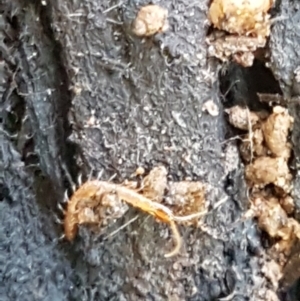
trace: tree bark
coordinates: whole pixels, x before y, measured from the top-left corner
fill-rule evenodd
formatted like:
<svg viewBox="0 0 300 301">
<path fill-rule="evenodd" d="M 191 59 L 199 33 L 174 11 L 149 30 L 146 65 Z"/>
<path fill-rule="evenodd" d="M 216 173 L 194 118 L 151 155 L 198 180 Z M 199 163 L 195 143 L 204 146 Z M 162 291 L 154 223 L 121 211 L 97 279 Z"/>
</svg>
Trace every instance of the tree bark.
<svg viewBox="0 0 300 301">
<path fill-rule="evenodd" d="M 269 291 L 276 292 L 262 272 L 266 259 L 262 235 L 254 220 L 240 221 L 248 205 L 243 166 L 239 157 L 236 141 L 227 141 L 232 131 L 224 118 L 223 107 L 247 99 L 256 102 L 256 92 L 277 93 L 280 89 L 270 70 L 259 62 L 246 69 L 231 63 L 227 66 L 226 77 L 218 75 L 222 64 L 206 56 L 207 14 L 209 1 L 162 1 L 158 3 L 169 11 L 170 30 L 146 39 L 135 37 L 130 30 L 130 25 L 144 1 L 55 1 L 18 1 L 1 2 L 1 100 L 0 149 L 1 165 L 0 174 L 1 200 L 0 254 L 2 286 L 0 290 L 1 300 L 264 300 Z M 202 181 L 214 187 L 208 198 L 213 205 L 226 196 L 226 202 L 219 208 L 210 212 L 204 219 L 208 230 L 204 231 L 190 227 L 179 227 L 185 246 L 178 257 L 166 259 L 162 256 L 167 248 L 173 247 L 167 226 L 132 209 L 109 230 L 116 230 L 138 213 L 140 217 L 112 238 L 105 241 L 83 226 L 74 244 L 58 239 L 64 232 L 54 216 L 62 216 L 57 207 L 81 173 L 86 180 L 89 175 L 103 171 L 102 178 L 107 179 L 116 174 L 114 181 L 120 182 L 128 178 L 138 166 L 149 169 L 162 164 L 168 169 L 170 179 L 181 180 L 188 178 Z M 292 26 L 297 27 L 298 5 L 284 0 L 276 6 L 275 14 L 289 17 L 274 24 L 270 43 L 271 67 L 287 99 L 298 94 L 291 82 L 295 76 L 291 66 L 280 62 L 279 47 Z M 299 65 L 299 56 L 295 49 L 299 39 L 295 35 L 290 37 L 289 53 L 293 51 L 293 66 Z M 219 109 L 218 117 L 203 111 L 203 104 L 212 99 Z M 298 120 L 293 135 L 296 151 L 298 148 Z M 299 277 L 297 273 L 283 285 L 288 288 Z M 294 102 L 292 110 L 298 116 L 298 107 Z M 291 58 L 287 53 L 284 62 Z M 240 84 L 233 85 L 237 78 Z M 228 87 L 233 87 L 227 96 Z M 296 160 L 299 152 L 295 151 Z"/>
</svg>

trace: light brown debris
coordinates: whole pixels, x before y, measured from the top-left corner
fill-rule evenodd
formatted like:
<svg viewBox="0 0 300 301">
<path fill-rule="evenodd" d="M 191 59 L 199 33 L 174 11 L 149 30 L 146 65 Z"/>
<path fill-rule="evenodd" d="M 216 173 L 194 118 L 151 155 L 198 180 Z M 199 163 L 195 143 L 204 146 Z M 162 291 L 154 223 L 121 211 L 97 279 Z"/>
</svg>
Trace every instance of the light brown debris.
<svg viewBox="0 0 300 301">
<path fill-rule="evenodd" d="M 288 141 L 290 131 L 293 125 L 293 119 L 285 108 L 280 106 L 274 106 L 272 114 L 264 112 L 258 112 L 254 113 L 239 107 L 234 107 L 228 110 L 229 118 L 230 123 L 240 129 L 248 131 L 247 135 L 243 137 L 240 147 L 241 155 L 245 163 L 245 177 L 250 190 L 251 207 L 246 213 L 245 217 L 256 217 L 258 226 L 270 236 L 276 239 L 268 251 L 268 253 L 272 261 L 264 267 L 262 271 L 270 282 L 276 291 L 279 281 L 282 276 L 281 271 L 286 262 L 292 247 L 296 240 L 300 239 L 300 224 L 291 216 L 294 212 L 295 205 L 293 199 L 290 195 L 292 188 L 292 175 L 289 169 L 288 162 L 291 155 L 291 145 Z M 280 97 L 269 95 L 259 95 L 263 101 L 270 103 L 277 103 Z M 265 297 L 265 300 L 277 300 L 271 289 Z"/>
<path fill-rule="evenodd" d="M 168 15 L 168 11 L 160 6 L 151 4 L 146 6 L 142 7 L 138 13 L 137 16 L 132 25 L 132 30 L 135 35 L 140 37 L 145 36 L 151 36 L 158 33 L 165 32 L 169 28 L 168 19 L 167 21 Z"/>
<path fill-rule="evenodd" d="M 215 116 L 214 117 L 219 115 L 219 109 L 217 105 L 215 104 L 213 100 L 209 100 L 207 101 L 203 104 L 202 111 L 207 111 L 211 116 Z"/>
<path fill-rule="evenodd" d="M 261 300 L 260 298 L 260 301 L 280 301 L 280 300 L 276 292 L 272 289 L 267 289 L 264 297 L 263 295 Z"/>
<path fill-rule="evenodd" d="M 273 108 L 273 112 L 262 126 L 262 128 L 266 144 L 270 150 L 275 156 L 280 157 L 287 159 L 290 157 L 292 145 L 287 141 L 289 133 L 293 125 L 293 119 L 285 108 L 278 106 Z"/>
<path fill-rule="evenodd" d="M 152 201 L 161 202 L 163 197 L 165 193 L 165 189 L 167 188 L 167 171 L 165 167 L 163 166 L 157 166 L 159 167 L 154 167 L 150 172 L 143 180 L 141 186 L 141 191 L 140 189 L 141 194 Z"/>
<path fill-rule="evenodd" d="M 255 57 L 254 52 L 259 48 L 265 47 L 266 43 L 266 39 L 259 37 L 238 36 L 234 35 L 227 35 L 224 33 L 217 33 L 215 32 L 207 38 L 207 42 L 209 46 L 208 51 L 209 56 L 217 57 L 219 59 L 224 62 L 226 62 L 232 59 L 242 66 L 247 67 L 252 66 Z"/>
<path fill-rule="evenodd" d="M 180 216 L 184 216 L 194 214 L 198 212 L 203 212 L 204 215 L 207 211 L 208 204 L 205 195 L 207 191 L 207 186 L 200 182 L 196 182 L 182 181 L 180 182 L 171 182 L 169 185 L 169 189 L 168 196 L 166 202 L 172 206 L 174 214 Z M 190 225 L 198 225 L 199 217 L 192 220 L 186 221 L 185 224 Z"/>
<path fill-rule="evenodd" d="M 262 268 L 262 273 L 268 278 L 271 283 L 274 290 L 277 290 L 278 288 L 279 282 L 282 276 L 281 267 L 280 265 L 273 260 L 271 260 L 266 262 Z M 271 299 L 265 299 L 269 301 Z"/>
<path fill-rule="evenodd" d="M 300 239 L 300 224 L 293 218 L 288 216 L 286 212 L 280 204 L 280 200 L 272 195 L 272 194 L 265 191 L 260 191 L 252 196 L 251 208 L 247 213 L 249 217 L 251 215 L 257 217 L 258 222 L 258 226 L 267 233 L 271 237 L 278 239 L 276 243 L 273 245 L 269 251 L 270 254 L 273 259 L 282 266 L 285 264 L 287 257 L 290 253 L 292 247 L 295 242 L 295 240 Z"/>
<path fill-rule="evenodd" d="M 248 184 L 252 187 L 254 186 L 262 188 L 269 184 L 273 184 L 282 190 L 286 193 L 291 192 L 291 186 L 292 176 L 289 170 L 288 163 L 291 153 L 291 145 L 288 141 L 288 136 L 293 124 L 293 119 L 285 108 L 278 106 L 274 107 L 272 114 L 268 116 L 263 112 L 259 113 L 249 112 L 248 108 L 244 108 L 237 106 L 226 110 L 229 116 L 229 122 L 235 127 L 249 132 L 243 140 L 240 149 L 242 157 L 248 165 L 245 168 L 245 174 Z"/>
<path fill-rule="evenodd" d="M 275 290 L 281 275 L 281 269 L 285 264 L 288 257 L 296 240 L 300 239 L 300 224 L 293 218 L 288 216 L 288 215 L 281 205 L 281 199 L 274 196 L 272 189 L 266 189 L 254 192 L 251 194 L 251 208 L 247 211 L 246 216 L 251 217 L 256 217 L 257 219 L 258 226 L 271 237 L 276 240 L 268 250 L 269 257 L 276 262 L 277 266 L 274 266 L 275 270 L 271 270 L 272 266 L 268 266 L 267 270 L 263 270 L 268 279 L 269 278 L 275 288 Z M 271 275 L 266 271 L 270 271 Z"/>
<path fill-rule="evenodd" d="M 208 39 L 207 41 L 210 46 L 208 51 L 211 56 L 215 56 L 223 61 L 233 60 L 245 67 L 252 66 L 254 58 L 254 52 L 259 48 L 265 47 L 266 39 L 270 34 L 270 15 L 267 13 L 273 4 L 273 0 L 263 0 L 259 1 L 255 0 L 246 0 L 242 1 L 238 0 L 213 0 L 209 10 L 208 17 L 214 27 L 224 33 L 217 32 L 213 33 Z"/>
<path fill-rule="evenodd" d="M 293 199 L 291 196 L 287 195 L 287 196 L 281 198 L 279 201 L 282 207 L 285 211 L 288 214 L 292 214 L 294 212 L 295 208 L 294 200 Z"/>
<path fill-rule="evenodd" d="M 257 128 L 259 129 L 254 130 L 251 134 L 247 134 L 240 147 L 240 149 L 241 155 L 245 162 L 250 163 L 253 158 L 262 156 L 266 156 L 268 153 L 268 149 L 265 147 L 263 134 L 261 129 Z"/>
<path fill-rule="evenodd" d="M 239 106 L 234 106 L 228 109 L 225 109 L 225 111 L 228 115 L 229 119 L 229 122 L 235 127 L 239 129 L 249 131 L 251 125 L 251 127 L 253 127 L 259 123 L 260 119 L 259 115 L 254 112 L 249 111 L 249 110 L 250 109 Z"/>
<path fill-rule="evenodd" d="M 246 166 L 245 170 L 245 174 L 247 181 L 250 186 L 256 186 L 262 188 L 269 184 L 273 184 L 277 186 L 287 193 L 291 190 L 291 184 L 292 176 L 289 170 L 286 160 L 283 158 L 273 158 L 265 156 L 257 158 L 253 163 Z"/>
<path fill-rule="evenodd" d="M 270 17 L 268 13 L 269 10 L 273 4 L 273 0 L 263 0 L 259 1 L 255 0 L 246 0 L 242 1 L 238 0 L 213 0 L 209 10 L 209 19 L 216 28 L 240 35 L 250 36 L 250 35 L 264 38 L 270 34 Z"/>
<path fill-rule="evenodd" d="M 89 202 L 82 200 L 77 203 L 78 215 L 78 224 L 97 224 L 100 226 L 107 226 L 109 222 L 114 221 L 123 216 L 128 209 L 128 205 L 120 200 L 117 195 L 113 194 L 105 194 L 99 198 L 99 201 L 93 203 L 89 201 Z"/>
<path fill-rule="evenodd" d="M 137 168 L 135 172 L 136 177 L 137 176 L 144 175 L 145 171 L 145 169 L 144 168 L 140 166 L 140 167 Z"/>
<path fill-rule="evenodd" d="M 251 209 L 255 211 L 255 215 L 258 219 L 258 224 L 260 228 L 267 232 L 269 236 L 274 237 L 280 238 L 284 240 L 288 240 L 295 236 L 294 234 L 300 238 L 300 230 L 299 226 L 293 218 L 289 218 L 286 213 L 282 208 L 279 203 L 278 199 L 274 197 L 270 197 L 267 199 L 263 197 L 256 196 L 252 203 Z"/>
<path fill-rule="evenodd" d="M 144 196 L 156 202 L 160 202 L 164 201 L 172 210 L 173 214 L 177 216 L 187 216 L 201 212 L 206 213 L 208 204 L 206 200 L 207 185 L 206 185 L 201 182 L 184 181 L 176 182 L 167 182 L 167 171 L 164 166 L 159 166 L 152 169 L 142 182 L 140 193 Z M 194 218 L 182 222 L 187 225 L 196 225 L 199 220 L 199 215 Z M 166 191 L 167 191 L 167 195 L 165 196 Z"/>
</svg>

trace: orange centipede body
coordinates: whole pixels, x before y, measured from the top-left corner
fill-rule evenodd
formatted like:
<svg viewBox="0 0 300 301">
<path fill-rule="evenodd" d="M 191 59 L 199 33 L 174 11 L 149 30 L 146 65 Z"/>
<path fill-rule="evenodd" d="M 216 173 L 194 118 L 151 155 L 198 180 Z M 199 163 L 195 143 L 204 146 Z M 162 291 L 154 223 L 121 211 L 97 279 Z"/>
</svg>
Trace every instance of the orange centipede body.
<svg viewBox="0 0 300 301">
<path fill-rule="evenodd" d="M 91 201 L 96 202 L 100 198 L 102 194 L 98 187 L 93 183 L 95 181 L 88 181 L 81 186 L 72 196 L 68 202 L 66 211 L 64 219 L 64 230 L 65 236 L 69 241 L 73 241 L 76 236 L 78 229 L 78 216 L 79 208 L 76 207 L 80 201 L 87 204 L 91 202 Z"/>
<path fill-rule="evenodd" d="M 120 184 L 115 184 L 103 181 L 93 180 L 85 183 L 75 191 L 68 203 L 67 209 L 64 220 L 64 228 L 65 236 L 70 242 L 74 239 L 78 231 L 79 217 L 79 213 L 83 206 L 89 206 L 89 203 L 92 207 L 96 204 L 100 204 L 104 195 L 112 194 L 116 195 L 118 199 L 123 201 L 132 206 L 150 214 L 161 221 L 169 224 L 173 233 L 175 241 L 175 246 L 172 252 L 165 254 L 165 257 L 170 257 L 176 255 L 179 251 L 183 243 L 175 222 L 183 222 L 203 215 L 203 212 L 181 217 L 182 216 L 174 216 L 171 210 L 162 204 L 155 202 L 145 197 L 134 190 L 123 186 Z"/>
</svg>

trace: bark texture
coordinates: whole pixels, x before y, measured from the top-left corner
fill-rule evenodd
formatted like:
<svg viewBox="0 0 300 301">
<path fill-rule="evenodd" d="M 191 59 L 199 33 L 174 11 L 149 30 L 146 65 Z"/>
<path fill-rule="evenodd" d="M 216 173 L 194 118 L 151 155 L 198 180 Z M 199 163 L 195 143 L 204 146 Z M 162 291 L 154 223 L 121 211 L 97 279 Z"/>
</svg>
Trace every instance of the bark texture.
<svg viewBox="0 0 300 301">
<path fill-rule="evenodd" d="M 220 65 L 217 61 L 206 57 L 207 12 L 209 1 L 155 1 L 169 11 L 170 30 L 165 33 L 144 40 L 131 34 L 130 26 L 139 8 L 149 2 L 136 0 L 120 1 L 70 0 L 72 1 L 2 1 L 0 21 L 1 80 L 0 147 L 0 194 L 1 198 L 0 257 L 1 300 L 223 300 L 266 300 L 265 295 L 276 290 L 261 271 L 266 262 L 261 233 L 253 220 L 239 221 L 248 205 L 243 166 L 240 160 L 235 141 L 223 143 L 232 134 L 223 115 L 223 104 L 227 105 L 247 99 L 249 106 L 257 104 L 256 92 L 277 93 L 280 89 L 271 72 L 258 62 L 251 68 L 246 69 L 232 64 L 227 66 L 225 76 L 219 76 Z M 168 228 L 141 213 L 140 218 L 110 239 L 105 240 L 82 227 L 74 244 L 59 240 L 63 228 L 55 223 L 55 215 L 60 215 L 57 205 L 63 200 L 64 192 L 76 182 L 80 172 L 86 179 L 91 171 L 94 175 L 103 170 L 102 178 L 107 179 L 116 174 L 115 181 L 121 182 L 133 173 L 138 166 L 150 168 L 161 164 L 167 166 L 171 180 L 181 180 L 187 177 L 207 183 L 214 187 L 209 196 L 212 205 L 227 196 L 227 202 L 204 218 L 208 228 L 207 232 L 189 227 L 179 227 L 186 247 L 177 258 L 164 259 L 163 253 L 173 245 Z M 287 17 L 274 25 L 270 42 L 272 70 L 286 95 L 295 96 L 298 92 L 289 92 L 295 77 L 294 68 L 300 64 L 296 46 L 299 41 L 297 32 L 298 4 L 283 0 L 277 6 L 273 14 Z M 207 100 L 214 100 L 221 113 L 213 117 L 201 109 Z M 115 230 L 138 213 L 133 209 L 109 229 Z M 299 148 L 298 137 L 299 127 L 296 122 L 294 134 L 295 151 Z M 284 283 L 288 288 L 299 277 L 297 273 Z M 294 105 L 295 117 L 299 114 L 298 106 Z M 284 37 L 293 31 L 287 43 Z M 289 66 L 290 54 L 295 61 Z M 292 293 L 289 300 L 297 300 Z M 295 188 L 299 187 L 297 178 Z"/>
</svg>

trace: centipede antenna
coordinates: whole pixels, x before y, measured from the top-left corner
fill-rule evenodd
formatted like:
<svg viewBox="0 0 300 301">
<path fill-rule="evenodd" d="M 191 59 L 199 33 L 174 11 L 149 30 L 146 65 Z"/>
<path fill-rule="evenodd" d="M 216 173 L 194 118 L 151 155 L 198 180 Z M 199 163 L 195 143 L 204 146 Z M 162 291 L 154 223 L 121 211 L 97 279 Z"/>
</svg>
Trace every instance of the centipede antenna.
<svg viewBox="0 0 300 301">
<path fill-rule="evenodd" d="M 206 208 L 204 211 L 189 215 L 185 216 L 174 216 L 172 217 L 174 221 L 183 222 L 191 220 L 195 218 L 203 216 L 207 214 L 208 210 Z"/>
<path fill-rule="evenodd" d="M 77 180 L 79 186 L 83 185 L 82 184 L 82 173 L 80 173 Z"/>
<path fill-rule="evenodd" d="M 138 219 L 139 216 L 137 215 L 131 219 L 120 227 L 115 230 L 105 237 L 104 236 L 104 240 L 106 240 L 111 237 L 115 235 L 119 232 L 125 228 L 130 224 L 134 222 L 134 221 Z"/>
<path fill-rule="evenodd" d="M 112 177 L 109 178 L 108 182 L 110 182 L 117 176 L 116 172 Z"/>
<path fill-rule="evenodd" d="M 104 170 L 103 168 L 98 174 L 97 176 L 97 180 L 100 180 L 102 177 Z"/>
<path fill-rule="evenodd" d="M 171 252 L 164 255 L 165 258 L 169 258 L 174 256 L 178 254 L 181 248 L 182 244 L 182 240 L 180 234 L 176 225 L 174 221 L 170 221 L 171 230 L 172 230 L 174 237 L 175 242 L 175 246 L 173 250 Z"/>
</svg>

